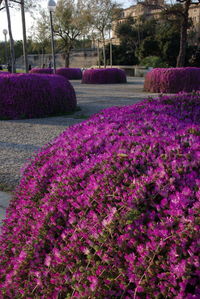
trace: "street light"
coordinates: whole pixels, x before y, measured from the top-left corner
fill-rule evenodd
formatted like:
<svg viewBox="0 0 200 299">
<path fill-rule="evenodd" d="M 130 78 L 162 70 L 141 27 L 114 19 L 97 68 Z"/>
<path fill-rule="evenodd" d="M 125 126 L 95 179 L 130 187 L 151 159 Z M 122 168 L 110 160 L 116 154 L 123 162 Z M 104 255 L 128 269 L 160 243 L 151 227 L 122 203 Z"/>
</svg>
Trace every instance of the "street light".
<svg viewBox="0 0 200 299">
<path fill-rule="evenodd" d="M 56 2 L 53 0 L 49 0 L 48 3 L 48 9 L 50 14 L 50 18 L 51 34 L 51 39 L 52 51 L 53 63 L 54 73 L 56 73 L 56 69 L 55 54 L 54 38 L 54 37 L 53 21 L 52 20 L 52 13 L 55 12 L 56 6 Z"/>
<path fill-rule="evenodd" d="M 8 33 L 7 29 L 3 29 L 3 33 L 5 37 L 5 62 L 7 65 L 8 61 L 7 48 L 7 33 Z"/>
</svg>

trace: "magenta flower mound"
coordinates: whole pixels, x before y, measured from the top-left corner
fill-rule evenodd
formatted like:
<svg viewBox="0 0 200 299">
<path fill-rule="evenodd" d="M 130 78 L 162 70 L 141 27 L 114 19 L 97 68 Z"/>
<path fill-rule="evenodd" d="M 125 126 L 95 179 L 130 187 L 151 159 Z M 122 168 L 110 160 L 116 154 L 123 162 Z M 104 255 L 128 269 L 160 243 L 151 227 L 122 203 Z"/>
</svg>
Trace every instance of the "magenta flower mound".
<svg viewBox="0 0 200 299">
<path fill-rule="evenodd" d="M 53 75 L 25 74 L 2 74 L 0 77 L 0 119 L 13 119 L 30 118 L 43 117 L 51 115 L 55 115 L 65 113 L 74 110 L 76 106 L 76 97 L 75 92 L 70 82 L 61 76 Z"/>
<path fill-rule="evenodd" d="M 46 74 L 53 74 L 53 69 L 49 68 L 34 68 L 30 70 L 29 73 Z"/>
<path fill-rule="evenodd" d="M 148 92 L 174 93 L 176 93 L 182 91 L 188 92 L 200 90 L 200 68 L 192 67 L 187 67 L 183 68 L 156 68 L 146 74 L 145 79 L 144 86 L 144 90 Z"/>
<path fill-rule="evenodd" d="M 81 79 L 82 79 L 82 72 L 80 68 L 60 68 L 56 70 L 56 74 L 61 75 L 65 77 L 69 80 L 78 79 L 76 80 Z"/>
<path fill-rule="evenodd" d="M 8 72 L 4 71 L 0 71 L 0 75 L 11 74 Z"/>
<path fill-rule="evenodd" d="M 82 83 L 91 84 L 109 84 L 122 83 L 126 83 L 126 76 L 125 71 L 115 68 L 108 68 L 104 69 L 90 69 L 86 70 L 83 72 Z"/>
<path fill-rule="evenodd" d="M 199 284 L 200 272 L 199 250 L 200 230 L 199 216 L 200 198 L 200 94 L 180 94 L 173 97 L 164 96 L 159 99 L 145 100 L 132 106 L 110 108 L 94 116 L 87 121 L 69 128 L 50 144 L 46 145 L 32 160 L 24 171 L 23 177 L 8 210 L 0 239 L 0 298 L 122 298 L 200 298 L 200 288 Z"/>
</svg>

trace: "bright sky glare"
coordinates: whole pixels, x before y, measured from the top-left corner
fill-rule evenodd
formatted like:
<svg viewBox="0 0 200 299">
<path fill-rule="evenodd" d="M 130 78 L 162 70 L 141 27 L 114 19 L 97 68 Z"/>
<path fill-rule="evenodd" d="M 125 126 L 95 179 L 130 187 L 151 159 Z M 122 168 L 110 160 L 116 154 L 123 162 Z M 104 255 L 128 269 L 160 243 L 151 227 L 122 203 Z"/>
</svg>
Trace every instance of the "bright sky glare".
<svg viewBox="0 0 200 299">
<path fill-rule="evenodd" d="M 10 9 L 12 26 L 13 39 L 16 40 L 22 40 L 22 31 L 21 18 L 21 14 L 19 10 L 14 9 Z M 7 19 L 5 9 L 1 11 L 0 12 L 0 41 L 4 41 L 4 38 L 3 29 L 7 29 Z M 26 22 L 27 32 L 27 36 L 30 36 L 30 29 L 33 24 L 33 19 L 29 13 L 26 13 Z M 129 0 L 124 0 L 126 1 L 121 0 L 117 0 L 117 3 L 121 4 L 124 8 L 131 6 L 133 3 L 133 1 Z M 48 0 L 45 1 L 43 0 L 40 2 L 43 2 L 42 7 L 45 8 L 47 7 Z M 7 38 L 8 40 L 8 36 L 7 34 Z"/>
</svg>

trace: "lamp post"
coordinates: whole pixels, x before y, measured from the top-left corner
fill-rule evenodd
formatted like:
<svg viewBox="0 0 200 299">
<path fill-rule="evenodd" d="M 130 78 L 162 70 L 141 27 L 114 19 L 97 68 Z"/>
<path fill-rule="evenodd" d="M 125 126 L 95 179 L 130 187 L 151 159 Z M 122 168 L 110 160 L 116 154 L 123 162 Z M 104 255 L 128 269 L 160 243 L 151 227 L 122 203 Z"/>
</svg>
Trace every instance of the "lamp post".
<svg viewBox="0 0 200 299">
<path fill-rule="evenodd" d="M 8 33 L 7 29 L 3 29 L 3 33 L 5 37 L 5 62 L 7 65 L 8 61 L 7 48 L 7 33 Z"/>
<path fill-rule="evenodd" d="M 56 6 L 56 4 L 54 0 L 49 0 L 48 3 L 48 8 L 50 15 L 50 21 L 51 33 L 51 37 L 52 53 L 53 63 L 54 73 L 56 73 L 56 68 L 55 53 L 54 38 L 54 33 L 53 24 L 52 17 L 52 13 L 55 12 Z"/>
</svg>

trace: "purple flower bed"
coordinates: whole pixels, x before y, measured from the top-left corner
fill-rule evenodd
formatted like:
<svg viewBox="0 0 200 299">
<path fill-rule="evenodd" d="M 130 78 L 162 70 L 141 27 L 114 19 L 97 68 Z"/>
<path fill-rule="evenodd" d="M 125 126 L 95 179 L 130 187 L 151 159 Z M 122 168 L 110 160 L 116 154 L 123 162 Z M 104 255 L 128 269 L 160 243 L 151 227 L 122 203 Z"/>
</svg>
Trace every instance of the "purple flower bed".
<svg viewBox="0 0 200 299">
<path fill-rule="evenodd" d="M 109 84 L 122 83 L 126 83 L 126 76 L 125 71 L 115 68 L 108 68 L 104 69 L 90 69 L 86 70 L 83 72 L 82 83 L 89 84 Z"/>
<path fill-rule="evenodd" d="M 199 222 L 200 190 L 200 94 L 183 94 L 172 97 L 163 96 L 159 99 L 150 99 L 128 107 L 112 107 L 94 116 L 87 121 L 69 128 L 50 144 L 45 146 L 25 169 L 23 177 L 8 210 L 0 239 L 0 293 L 2 298 L 139 298 L 196 298 L 200 298 L 200 288 L 199 284 L 200 272 L 199 252 L 200 228 Z"/>
<path fill-rule="evenodd" d="M 200 90 L 200 68 L 192 67 L 186 67 L 184 68 L 156 68 L 146 74 L 145 79 L 144 86 L 144 90 L 148 92 L 176 93 L 182 91 L 188 92 Z"/>
<path fill-rule="evenodd" d="M 82 72 L 80 68 L 61 68 L 56 70 L 56 74 L 61 75 L 65 77 L 69 80 L 78 79 L 82 79 Z"/>
<path fill-rule="evenodd" d="M 29 73 L 44 74 L 53 74 L 53 69 L 49 68 L 34 68 L 30 70 Z"/>
<path fill-rule="evenodd" d="M 4 71 L 0 71 L 0 75 L 11 74 L 8 72 Z"/>
<path fill-rule="evenodd" d="M 41 117 L 69 112 L 75 109 L 76 105 L 76 97 L 75 92 L 71 84 L 66 79 L 56 75 L 22 74 L 2 74 L 0 77 L 0 119 L 11 119 L 30 118 Z"/>
</svg>

